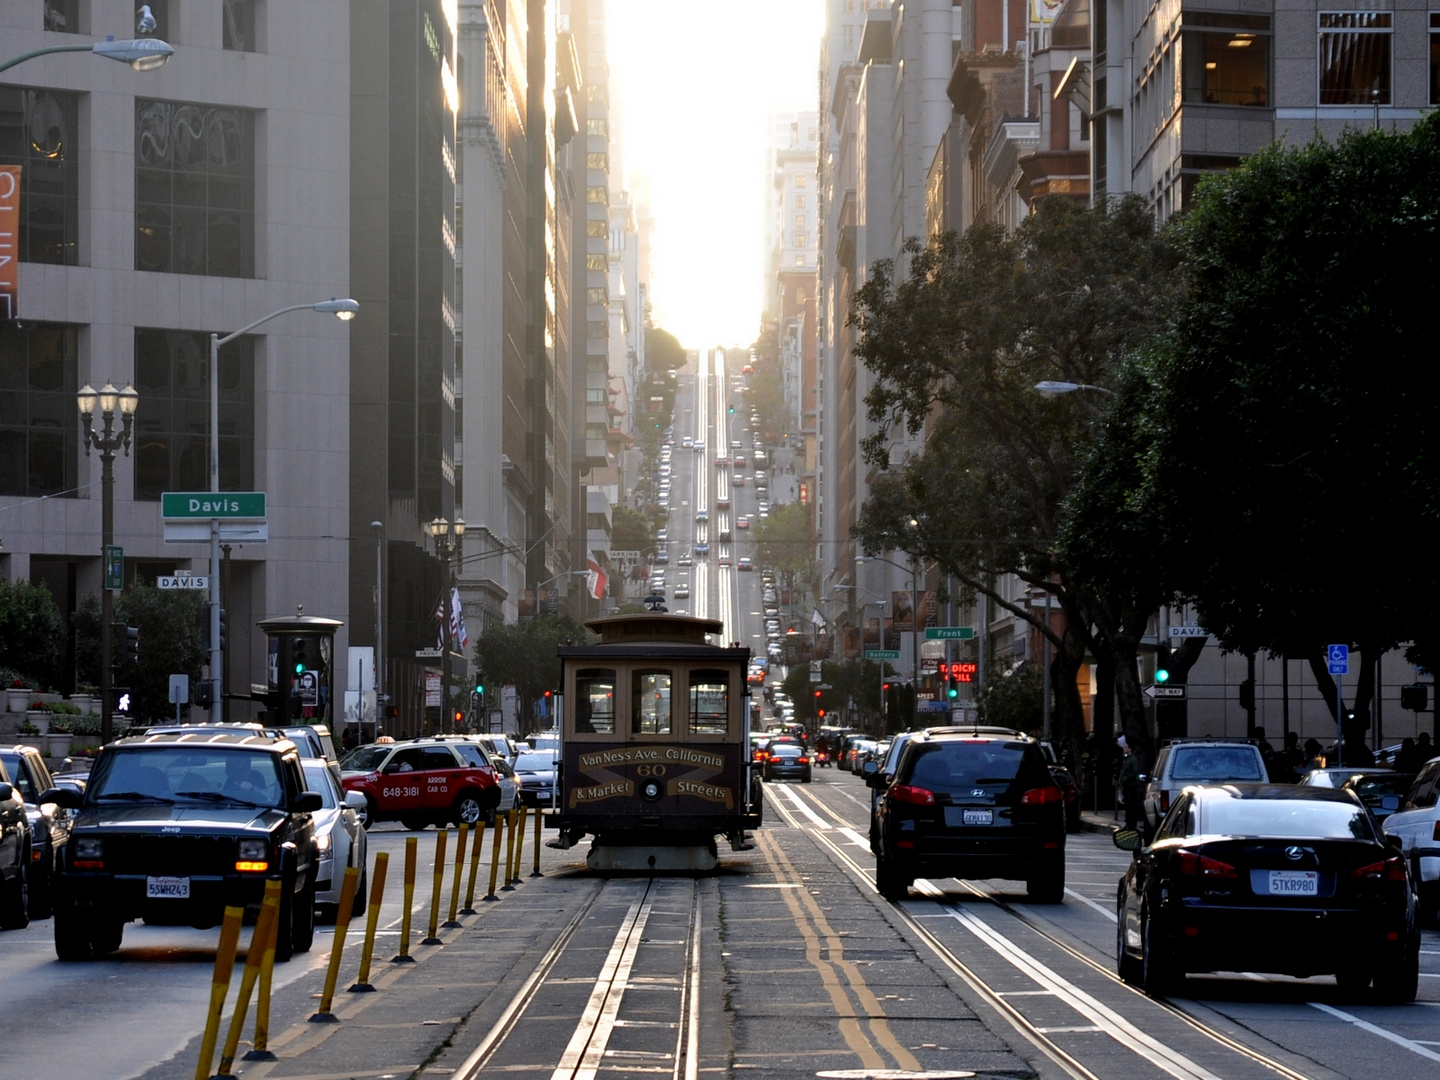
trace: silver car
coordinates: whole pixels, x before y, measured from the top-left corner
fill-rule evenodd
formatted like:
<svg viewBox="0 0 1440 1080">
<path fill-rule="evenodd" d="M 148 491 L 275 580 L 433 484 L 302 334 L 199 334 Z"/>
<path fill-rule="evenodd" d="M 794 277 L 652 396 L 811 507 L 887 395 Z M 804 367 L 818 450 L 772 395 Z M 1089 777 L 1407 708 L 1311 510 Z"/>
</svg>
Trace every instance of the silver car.
<svg viewBox="0 0 1440 1080">
<path fill-rule="evenodd" d="M 555 795 L 558 750 L 546 749 L 522 753 L 517 757 L 514 768 L 522 804 L 532 807 L 552 805 Z"/>
<path fill-rule="evenodd" d="M 359 877 L 352 907 L 352 916 L 364 915 L 368 896 L 366 835 L 360 814 L 365 810 L 365 795 L 357 791 L 342 793 L 329 765 L 323 758 L 304 758 L 301 763 L 309 790 L 318 792 L 322 799 L 322 808 L 312 814 L 319 857 L 315 896 L 318 922 L 334 923 L 337 918 L 345 872 L 350 866 L 359 869 Z"/>
</svg>

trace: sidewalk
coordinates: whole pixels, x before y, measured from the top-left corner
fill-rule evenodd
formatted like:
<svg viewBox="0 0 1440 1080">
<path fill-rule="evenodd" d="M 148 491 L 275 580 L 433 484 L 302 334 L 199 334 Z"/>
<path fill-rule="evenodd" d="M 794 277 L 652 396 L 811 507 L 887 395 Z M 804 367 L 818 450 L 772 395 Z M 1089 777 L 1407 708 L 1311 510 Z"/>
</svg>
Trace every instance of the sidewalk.
<svg viewBox="0 0 1440 1080">
<path fill-rule="evenodd" d="M 1094 833 L 1112 833 L 1123 827 L 1124 823 L 1123 816 L 1116 818 L 1116 812 L 1108 810 L 1099 811 L 1081 810 L 1081 825 L 1082 831 Z"/>
</svg>

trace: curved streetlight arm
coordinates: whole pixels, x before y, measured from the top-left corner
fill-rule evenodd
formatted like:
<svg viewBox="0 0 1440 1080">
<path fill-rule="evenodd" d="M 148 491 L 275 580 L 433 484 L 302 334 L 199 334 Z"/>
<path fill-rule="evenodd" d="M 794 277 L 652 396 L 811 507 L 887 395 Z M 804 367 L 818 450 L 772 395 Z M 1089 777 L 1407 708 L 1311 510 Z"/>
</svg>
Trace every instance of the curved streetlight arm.
<svg viewBox="0 0 1440 1080">
<path fill-rule="evenodd" d="M 44 47 L 30 51 L 0 63 L 0 72 L 32 59 L 45 55 L 70 52 L 90 52 L 96 55 L 126 63 L 139 71 L 148 71 L 163 65 L 173 55 L 174 49 L 165 42 L 158 39 L 138 39 L 117 41 L 113 39 L 93 43 Z"/>
<path fill-rule="evenodd" d="M 1106 387 L 1091 384 L 1077 383 L 1065 381 L 1045 380 L 1035 384 L 1034 389 L 1046 397 L 1053 397 L 1081 390 L 1096 392 L 1113 397 L 1114 392 Z"/>
</svg>

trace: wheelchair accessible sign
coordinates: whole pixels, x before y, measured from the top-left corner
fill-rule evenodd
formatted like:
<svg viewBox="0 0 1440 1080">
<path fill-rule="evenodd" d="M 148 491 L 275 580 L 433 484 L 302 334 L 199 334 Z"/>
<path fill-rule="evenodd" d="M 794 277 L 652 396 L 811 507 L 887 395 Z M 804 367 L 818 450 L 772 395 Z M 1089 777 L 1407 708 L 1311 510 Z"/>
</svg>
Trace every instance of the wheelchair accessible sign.
<svg viewBox="0 0 1440 1080">
<path fill-rule="evenodd" d="M 1328 673 L 1332 675 L 1348 675 L 1348 664 L 1349 646 L 1345 644 L 1331 644 L 1326 647 L 1326 651 L 1328 666 Z"/>
</svg>

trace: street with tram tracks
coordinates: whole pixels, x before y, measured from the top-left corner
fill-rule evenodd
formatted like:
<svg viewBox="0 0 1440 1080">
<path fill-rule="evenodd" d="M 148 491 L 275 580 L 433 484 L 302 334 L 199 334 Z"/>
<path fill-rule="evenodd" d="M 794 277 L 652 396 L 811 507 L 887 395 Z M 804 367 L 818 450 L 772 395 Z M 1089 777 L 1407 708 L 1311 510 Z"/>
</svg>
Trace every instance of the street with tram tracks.
<svg viewBox="0 0 1440 1080">
<path fill-rule="evenodd" d="M 429 889 L 417 889 L 413 965 L 391 964 L 401 926 L 397 889 L 391 888 L 381 917 L 375 994 L 345 994 L 359 956 L 358 922 L 347 941 L 335 1024 L 310 1024 L 333 937 L 322 933 L 312 953 L 280 967 L 270 1026 L 275 1062 L 236 1062 L 236 1074 L 265 1077 L 549 1075 L 875 1075 L 888 1070 L 949 1075 L 1127 1078 L 1370 1077 L 1379 1066 L 1393 1080 L 1435 1076 L 1440 1059 L 1436 1009 L 1440 1004 L 1440 939 L 1425 931 L 1419 1002 L 1387 1007 L 1341 993 L 1330 978 L 1301 980 L 1234 974 L 1190 978 L 1176 998 L 1151 1000 L 1116 979 L 1113 964 L 1115 883 L 1128 858 L 1098 832 L 1070 837 L 1065 904 L 1030 905 L 1016 882 L 920 881 L 905 902 L 890 906 L 875 893 L 866 830 L 868 788 L 848 773 L 823 769 L 812 785 L 767 785 L 767 823 L 748 852 L 723 852 L 720 871 L 702 877 L 603 877 L 584 869 L 583 850 L 541 850 L 542 877 L 531 877 L 528 849 L 519 885 L 439 934 L 441 945 L 421 946 Z M 7 1038 L 5 1058 L 17 1076 L 194 1076 L 217 932 L 132 925 L 115 957 L 86 964 L 59 964 L 50 948 L 48 920 L 5 935 L 0 968 L 31 1000 L 30 1021 Z M 370 834 L 376 851 L 400 852 L 406 832 L 383 825 Z M 104 990 L 81 1012 L 73 1003 L 97 986 Z M 436 834 L 426 831 L 419 845 L 428 858 Z"/>
</svg>

